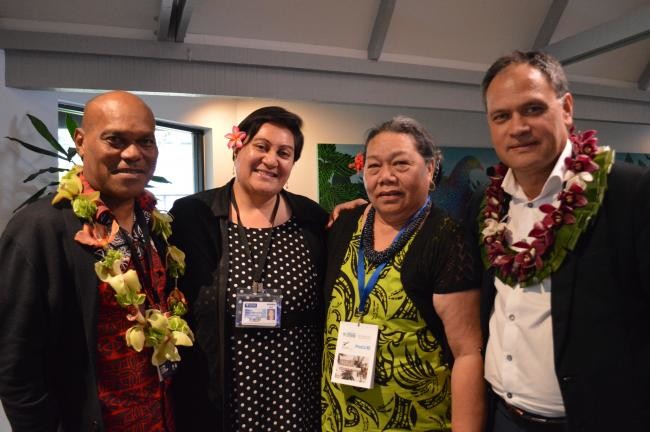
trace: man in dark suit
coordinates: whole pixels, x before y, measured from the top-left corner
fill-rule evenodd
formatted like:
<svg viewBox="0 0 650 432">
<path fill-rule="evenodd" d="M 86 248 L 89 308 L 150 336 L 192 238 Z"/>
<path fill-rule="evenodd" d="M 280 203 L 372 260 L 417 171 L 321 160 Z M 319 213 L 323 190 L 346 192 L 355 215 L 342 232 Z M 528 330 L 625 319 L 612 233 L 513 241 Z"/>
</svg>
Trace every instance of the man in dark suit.
<svg viewBox="0 0 650 432">
<path fill-rule="evenodd" d="M 622 163 L 613 164 L 613 152 L 598 146 L 593 132 L 573 134 L 573 101 L 563 70 L 555 58 L 541 52 L 516 52 L 498 59 L 485 74 L 482 87 L 493 145 L 503 165 L 491 172 L 491 181 L 479 218 L 480 241 L 487 270 L 482 308 L 483 329 L 487 337 L 485 375 L 491 389 L 492 414 L 489 425 L 496 432 L 525 431 L 650 431 L 650 257 L 650 171 Z"/>
<path fill-rule="evenodd" d="M 10 221 L 0 240 L 0 398 L 14 431 L 174 430 L 165 383 L 159 379 L 160 373 L 152 364 L 152 350 L 136 337 L 141 318 L 136 307 L 125 308 L 116 293 L 139 284 L 146 295 L 141 308 L 165 310 L 165 269 L 167 246 L 153 227 L 153 197 L 144 190 L 155 169 L 158 152 L 154 135 L 155 123 L 152 112 L 141 99 L 127 92 L 109 92 L 88 101 L 81 127 L 75 131 L 75 144 L 84 164 L 82 172 L 74 171 L 63 180 L 56 199 L 44 198 L 22 210 Z M 120 254 L 117 264 L 101 274 L 112 276 L 100 278 L 95 265 L 111 253 Z M 107 241 L 106 249 L 97 245 Z M 126 345 L 125 332 L 131 347 Z"/>
</svg>

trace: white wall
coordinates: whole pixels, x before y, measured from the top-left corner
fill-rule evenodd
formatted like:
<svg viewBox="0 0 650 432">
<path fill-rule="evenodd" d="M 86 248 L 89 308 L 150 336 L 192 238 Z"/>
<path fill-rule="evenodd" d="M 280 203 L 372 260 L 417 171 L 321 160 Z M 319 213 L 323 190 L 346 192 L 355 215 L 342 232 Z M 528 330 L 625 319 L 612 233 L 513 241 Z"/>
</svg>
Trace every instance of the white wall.
<svg viewBox="0 0 650 432">
<path fill-rule="evenodd" d="M 304 121 L 305 144 L 301 158 L 294 167 L 288 183 L 289 190 L 317 200 L 317 143 L 362 143 L 367 129 L 398 114 L 408 115 L 416 119 L 429 129 L 440 147 L 491 147 L 484 113 L 461 111 L 399 108 L 263 99 L 237 99 L 208 96 L 204 97 L 157 96 L 143 95 L 144 99 L 151 107 L 157 117 L 209 129 L 206 139 L 206 187 L 210 188 L 224 184 L 232 177 L 232 152 L 227 149 L 224 135 L 250 112 L 265 105 L 280 105 L 300 115 Z M 650 125 L 630 124 L 576 120 L 576 127 L 584 130 L 593 128 L 598 129 L 602 144 L 614 147 L 617 151 L 650 153 Z M 92 95 L 85 93 L 60 93 L 58 98 L 83 103 Z"/>
<path fill-rule="evenodd" d="M 48 179 L 36 180 L 25 185 L 21 181 L 33 172 L 41 168 L 53 165 L 55 161 L 51 158 L 37 155 L 4 138 L 6 136 L 18 137 L 29 143 L 37 143 L 39 138 L 25 114 L 29 113 L 38 117 L 45 122 L 48 127 L 55 127 L 57 123 L 57 115 L 56 111 L 57 101 L 56 96 L 53 92 L 17 90 L 5 87 L 5 52 L 0 49 L 0 227 L 1 232 L 12 215 L 13 209 L 30 196 L 40 187 L 48 183 Z M 0 408 L 0 432 L 7 432 L 11 430 L 2 408 Z"/>
<path fill-rule="evenodd" d="M 253 110 L 268 105 L 280 105 L 300 115 L 304 121 L 305 142 L 301 158 L 294 167 L 288 183 L 289 190 L 317 200 L 317 143 L 362 143 L 367 129 L 398 114 L 410 115 L 420 121 L 432 132 L 440 146 L 490 146 L 483 114 L 457 111 L 395 108 L 262 99 L 238 99 L 215 97 L 191 97 L 142 95 L 143 99 L 149 104 L 158 118 L 202 127 L 211 130 L 206 137 L 206 187 L 215 187 L 225 183 L 233 176 L 232 153 L 226 146 L 225 134 Z M 59 98 L 72 102 L 83 103 L 94 95 L 86 93 L 67 93 L 59 93 Z"/>
<path fill-rule="evenodd" d="M 52 177 L 45 177 L 23 185 L 22 180 L 32 173 L 41 168 L 51 166 L 56 164 L 55 160 L 47 156 L 38 155 L 5 138 L 7 136 L 19 138 L 29 143 L 47 145 L 34 130 L 26 115 L 28 113 L 36 116 L 45 122 L 48 127 L 55 128 L 57 123 L 57 98 L 54 92 L 19 90 L 5 87 L 4 64 L 5 57 L 4 51 L 0 49 L 0 191 L 0 230 L 1 232 L 12 215 L 12 211 L 21 203 L 39 189 L 50 181 Z"/>
<path fill-rule="evenodd" d="M 48 127 L 53 128 L 57 125 L 57 98 L 55 93 L 42 91 L 28 91 L 9 88 L 5 86 L 5 52 L 0 49 L 0 231 L 2 231 L 13 214 L 15 208 L 37 190 L 49 182 L 50 178 L 37 179 L 30 183 L 23 185 L 22 180 L 32 173 L 43 167 L 55 165 L 54 159 L 47 156 L 40 156 L 3 137 L 6 136 L 17 137 L 29 143 L 40 143 L 40 137 L 34 130 L 26 115 L 28 113 L 36 116 L 45 122 Z M 9 432 L 11 429 L 2 408 L 0 406 L 0 432 Z"/>
</svg>

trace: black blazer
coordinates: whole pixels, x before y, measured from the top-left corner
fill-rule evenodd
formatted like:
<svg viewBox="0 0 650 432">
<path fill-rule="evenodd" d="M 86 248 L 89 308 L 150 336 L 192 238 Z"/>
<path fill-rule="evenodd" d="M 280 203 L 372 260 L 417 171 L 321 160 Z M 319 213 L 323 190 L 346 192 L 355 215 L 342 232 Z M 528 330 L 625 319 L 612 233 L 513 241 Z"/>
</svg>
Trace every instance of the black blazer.
<svg viewBox="0 0 650 432">
<path fill-rule="evenodd" d="M 94 271 L 95 257 L 92 250 L 84 248 L 73 240 L 75 233 L 81 229 L 81 221 L 73 214 L 68 201 L 53 208 L 50 196 L 38 201 L 16 214 L 9 223 L 0 240 L 0 398 L 13 431 L 86 431 L 103 430 L 101 410 L 97 394 L 95 369 L 96 351 L 97 287 L 98 281 Z"/>
<path fill-rule="evenodd" d="M 186 253 L 186 273 L 178 282 L 188 301 L 190 310 L 187 319 L 196 336 L 194 347 L 181 347 L 179 351 L 182 359 L 172 384 L 175 409 L 177 431 L 196 431 L 200 430 L 230 432 L 226 410 L 228 396 L 225 392 L 228 373 L 223 367 L 226 344 L 225 324 L 224 324 L 228 267 L 228 252 L 227 224 L 229 219 L 231 180 L 227 185 L 182 198 L 176 201 L 171 211 L 174 218 L 171 242 Z M 328 215 L 319 205 L 306 197 L 282 191 L 283 196 L 290 206 L 304 237 L 317 271 L 317 287 L 321 286 L 325 269 L 325 227 Z M 297 317 L 300 322 L 322 322 L 322 314 Z M 293 322 L 283 318 L 282 326 L 291 326 Z"/>
<path fill-rule="evenodd" d="M 582 234 L 574 251 L 570 252 L 561 266 L 551 277 L 551 306 L 555 368 L 571 431 L 650 431 L 650 172 L 628 164 L 617 162 L 608 177 L 608 188 L 601 208 L 586 232 Z M 487 272 L 483 282 L 482 315 L 483 332 L 487 335 L 489 319 L 495 300 L 494 270 Z"/>
</svg>

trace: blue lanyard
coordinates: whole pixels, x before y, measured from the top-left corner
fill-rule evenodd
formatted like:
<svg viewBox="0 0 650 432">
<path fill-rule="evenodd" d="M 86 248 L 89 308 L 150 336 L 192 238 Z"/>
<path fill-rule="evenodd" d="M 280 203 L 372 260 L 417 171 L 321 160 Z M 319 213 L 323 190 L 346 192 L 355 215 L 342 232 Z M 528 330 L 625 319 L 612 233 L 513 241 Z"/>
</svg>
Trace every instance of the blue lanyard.
<svg viewBox="0 0 650 432">
<path fill-rule="evenodd" d="M 357 267 L 359 296 L 359 304 L 358 313 L 363 314 L 365 310 L 365 305 L 370 294 L 374 288 L 378 280 L 381 273 L 386 266 L 388 261 L 380 263 L 370 277 L 367 284 L 365 282 L 365 260 L 363 243 L 363 239 L 360 239 Z M 409 220 L 400 230 L 392 242 L 391 246 L 398 241 L 403 234 L 406 227 L 417 217 L 419 217 L 421 212 L 423 212 L 430 200 L 428 195 L 424 204 Z"/>
</svg>

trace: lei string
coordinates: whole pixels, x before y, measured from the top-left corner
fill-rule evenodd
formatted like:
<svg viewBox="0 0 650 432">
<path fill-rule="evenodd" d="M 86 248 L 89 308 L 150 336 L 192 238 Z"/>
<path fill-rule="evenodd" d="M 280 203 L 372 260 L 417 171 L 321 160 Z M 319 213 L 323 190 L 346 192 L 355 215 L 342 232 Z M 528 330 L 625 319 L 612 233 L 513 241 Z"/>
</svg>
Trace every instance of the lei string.
<svg viewBox="0 0 650 432">
<path fill-rule="evenodd" d="M 187 302 L 183 294 L 176 285 L 179 276 L 183 275 L 185 270 L 185 254 L 178 248 L 168 243 L 168 239 L 171 234 L 171 216 L 155 209 L 156 199 L 148 190 L 137 198 L 141 210 L 151 213 L 152 225 L 152 232 L 162 238 L 166 247 L 165 266 L 169 275 L 175 282 L 174 288 L 158 308 L 145 308 L 146 295 L 143 291 L 136 270 L 128 269 L 128 261 L 120 251 L 110 247 L 120 228 L 108 208 L 101 200 L 99 191 L 94 191 L 83 177 L 81 166 L 75 166 L 62 177 L 52 204 L 55 204 L 65 199 L 70 200 L 74 214 L 84 221 L 83 229 L 76 233 L 74 240 L 82 244 L 96 248 L 100 260 L 95 263 L 95 272 L 100 280 L 109 284 L 115 292 L 115 297 L 119 305 L 127 310 L 126 320 L 134 323 L 125 333 L 126 345 L 141 353 L 144 347 L 153 347 L 151 361 L 154 366 L 159 366 L 168 361 L 176 362 L 181 360 L 176 346 L 191 346 L 194 340 L 194 336 L 186 321 L 181 318 L 187 311 Z M 110 223 L 110 231 L 106 226 Z"/>
<path fill-rule="evenodd" d="M 573 250 L 579 237 L 586 229 L 591 218 L 596 215 L 602 203 L 607 186 L 607 176 L 613 164 L 615 152 L 607 147 L 599 148 L 595 130 L 574 134 L 572 129 L 569 138 L 572 144 L 572 155 L 564 160 L 567 169 L 562 190 L 557 197 L 558 205 L 544 204 L 539 209 L 544 215 L 541 221 L 536 222 L 528 235 L 533 241 L 521 240 L 508 247 L 505 234 L 508 204 L 510 199 L 501 186 L 508 169 L 505 165 L 499 164 L 489 169 L 488 174 L 490 180 L 479 216 L 479 222 L 481 229 L 481 246 L 482 257 L 486 268 L 495 267 L 497 276 L 506 284 L 513 286 L 517 283 L 524 287 L 539 283 L 559 268 L 569 251 Z"/>
</svg>

